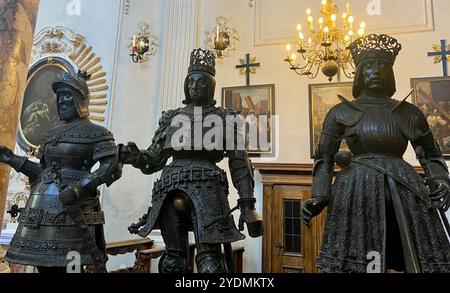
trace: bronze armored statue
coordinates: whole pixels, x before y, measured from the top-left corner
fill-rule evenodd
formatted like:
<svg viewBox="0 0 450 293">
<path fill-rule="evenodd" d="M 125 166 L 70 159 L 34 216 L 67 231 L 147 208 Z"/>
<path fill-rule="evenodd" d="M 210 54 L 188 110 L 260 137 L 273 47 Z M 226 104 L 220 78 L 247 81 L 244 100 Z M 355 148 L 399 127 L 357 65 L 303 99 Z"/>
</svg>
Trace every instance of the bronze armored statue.
<svg viewBox="0 0 450 293">
<path fill-rule="evenodd" d="M 6 260 L 11 263 L 36 266 L 41 273 L 65 273 L 71 259 L 67 257 L 70 252 L 80 253 L 80 268 L 92 264 L 97 272 L 106 272 L 105 264 L 107 260 L 103 230 L 104 216 L 101 209 L 97 187 L 105 183 L 109 186 L 121 176 L 121 166 L 118 162 L 118 154 L 112 133 L 100 126 L 94 124 L 88 120 L 90 95 L 86 82 L 89 78 L 85 72 L 78 72 L 78 75 L 66 73 L 58 80 L 53 83 L 52 87 L 57 97 L 57 107 L 59 118 L 64 123 L 48 132 L 39 148 L 38 157 L 39 163 L 32 162 L 25 157 L 18 156 L 6 147 L 0 147 L 0 162 L 7 164 L 29 177 L 32 188 L 30 197 L 26 206 L 21 212 L 19 218 L 19 225 L 6 256 Z M 99 162 L 99 168 L 92 173 L 91 169 Z"/>
<path fill-rule="evenodd" d="M 318 259 L 318 266 L 324 272 L 350 272 L 365 273 L 373 255 L 380 256 L 379 272 L 391 270 L 406 272 L 450 272 L 450 244 L 445 231 L 446 220 L 444 213 L 450 206 L 450 184 L 447 166 L 423 113 L 415 106 L 407 102 L 393 99 L 396 89 L 393 66 L 401 46 L 395 39 L 386 35 L 370 35 L 351 44 L 350 51 L 357 67 L 353 90 L 354 102 L 340 97 L 342 102 L 330 110 L 325 120 L 319 144 L 315 156 L 315 165 L 313 173 L 313 198 L 305 203 L 302 212 L 305 223 L 328 207 L 323 243 Z M 402 159 L 410 141 L 427 176 L 428 187 L 412 167 Z M 338 152 L 342 139 L 347 142 L 350 152 Z M 335 161 L 342 168 L 332 185 Z"/>
<path fill-rule="evenodd" d="M 130 226 L 130 232 L 145 237 L 154 229 L 160 228 L 166 247 L 166 252 L 159 262 L 159 270 L 163 273 L 183 273 L 190 272 L 192 268 L 188 268 L 188 231 L 194 231 L 197 250 L 196 261 L 198 272 L 207 273 L 232 272 L 233 268 L 231 262 L 223 260 L 221 249 L 223 244 L 226 252 L 231 252 L 231 243 L 244 239 L 244 235 L 240 233 L 234 222 L 228 200 L 228 182 L 226 172 L 218 167 L 217 163 L 228 157 L 232 181 L 239 194 L 238 207 L 241 213 L 239 226 L 242 232 L 245 222 L 250 236 L 257 237 L 263 235 L 263 223 L 255 208 L 253 169 L 245 149 L 245 143 L 239 146 L 239 131 L 236 123 L 230 122 L 238 115 L 233 110 L 216 107 L 214 99 L 215 83 L 215 58 L 209 51 L 198 49 L 192 52 L 188 74 L 185 80 L 185 107 L 163 113 L 150 147 L 141 152 L 133 142 L 121 149 L 121 160 L 139 169 L 145 174 L 151 174 L 163 170 L 160 179 L 154 183 L 151 207 L 138 223 Z M 215 127 L 219 127 L 219 133 L 211 144 L 205 144 L 207 134 Z M 231 129 L 231 135 L 226 135 L 226 128 Z M 167 164 L 169 157 L 173 159 L 171 163 Z M 191 125 L 186 128 L 179 125 Z"/>
</svg>

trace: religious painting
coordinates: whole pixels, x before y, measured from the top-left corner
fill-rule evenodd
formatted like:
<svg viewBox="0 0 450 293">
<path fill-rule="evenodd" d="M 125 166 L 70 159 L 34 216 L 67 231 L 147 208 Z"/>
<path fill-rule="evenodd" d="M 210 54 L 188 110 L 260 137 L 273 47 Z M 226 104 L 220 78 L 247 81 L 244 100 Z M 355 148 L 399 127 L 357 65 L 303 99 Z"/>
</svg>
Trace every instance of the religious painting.
<svg viewBox="0 0 450 293">
<path fill-rule="evenodd" d="M 41 143 L 41 139 L 48 130 L 57 126 L 60 122 L 57 111 L 56 102 L 56 95 L 52 89 L 52 83 L 66 72 L 73 72 L 74 70 L 70 63 L 61 58 L 53 57 L 55 58 L 46 58 L 38 62 L 30 68 L 28 75 L 27 86 L 25 91 L 23 104 L 21 114 L 20 124 L 18 136 L 18 144 L 23 151 L 32 154 Z"/>
<path fill-rule="evenodd" d="M 327 114 L 332 107 L 340 103 L 338 95 L 344 96 L 347 100 L 353 100 L 352 90 L 353 84 L 352 82 L 344 82 L 340 83 L 312 84 L 309 85 L 310 121 L 310 146 L 311 158 L 313 158 L 317 145 L 318 145 L 324 121 Z M 349 150 L 344 140 L 341 145 L 341 150 Z"/>
<path fill-rule="evenodd" d="M 430 78 L 415 78 L 411 79 L 411 85 L 414 90 L 413 99 L 413 103 L 421 109 L 425 116 L 431 128 L 433 134 L 440 146 L 443 154 L 446 159 L 450 159 L 450 77 L 434 77 Z"/>
<path fill-rule="evenodd" d="M 272 119 L 275 112 L 275 84 L 268 84 L 266 85 L 260 85 L 223 88 L 222 97 L 222 107 L 226 108 L 230 108 L 240 113 L 245 119 L 246 125 L 245 138 L 246 148 L 249 155 L 254 156 L 260 156 L 264 154 L 272 154 L 274 150 L 273 139 L 273 135 Z"/>
</svg>

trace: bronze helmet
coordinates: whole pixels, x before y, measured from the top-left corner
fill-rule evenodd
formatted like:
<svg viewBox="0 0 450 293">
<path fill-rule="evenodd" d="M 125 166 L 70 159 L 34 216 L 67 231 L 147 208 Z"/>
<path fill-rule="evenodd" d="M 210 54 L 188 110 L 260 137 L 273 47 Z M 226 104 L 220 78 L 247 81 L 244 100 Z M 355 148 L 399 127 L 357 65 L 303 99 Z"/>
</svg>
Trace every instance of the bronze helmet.
<svg viewBox="0 0 450 293">
<path fill-rule="evenodd" d="M 57 80 L 52 84 L 52 88 L 55 94 L 61 87 L 68 86 L 80 94 L 78 95 L 74 95 L 74 101 L 78 114 L 82 117 L 87 117 L 90 115 L 89 110 L 90 95 L 88 87 L 86 82 L 91 78 L 86 72 L 79 70 L 77 75 L 70 73 L 65 73 Z"/>
</svg>

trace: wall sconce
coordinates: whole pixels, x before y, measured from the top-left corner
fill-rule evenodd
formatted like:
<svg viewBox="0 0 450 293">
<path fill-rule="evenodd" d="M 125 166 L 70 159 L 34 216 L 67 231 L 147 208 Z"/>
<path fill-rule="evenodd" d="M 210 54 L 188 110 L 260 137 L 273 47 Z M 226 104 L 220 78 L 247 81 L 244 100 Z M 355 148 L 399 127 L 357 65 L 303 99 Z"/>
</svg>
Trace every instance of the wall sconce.
<svg viewBox="0 0 450 293">
<path fill-rule="evenodd" d="M 129 46 L 131 59 L 135 63 L 142 63 L 148 60 L 149 57 L 155 55 L 156 51 L 156 47 L 160 45 L 157 37 L 150 34 L 150 29 L 149 25 L 145 23 L 142 23 L 138 26 L 140 27 L 140 31 L 132 36 L 131 42 Z"/>
<path fill-rule="evenodd" d="M 228 27 L 227 20 L 225 17 L 217 17 L 217 24 L 214 30 L 205 32 L 206 36 L 205 40 L 205 44 L 207 48 L 214 52 L 217 58 L 221 59 L 228 56 L 230 52 L 235 50 L 238 41 L 240 40 L 239 35 L 236 29 Z"/>
</svg>

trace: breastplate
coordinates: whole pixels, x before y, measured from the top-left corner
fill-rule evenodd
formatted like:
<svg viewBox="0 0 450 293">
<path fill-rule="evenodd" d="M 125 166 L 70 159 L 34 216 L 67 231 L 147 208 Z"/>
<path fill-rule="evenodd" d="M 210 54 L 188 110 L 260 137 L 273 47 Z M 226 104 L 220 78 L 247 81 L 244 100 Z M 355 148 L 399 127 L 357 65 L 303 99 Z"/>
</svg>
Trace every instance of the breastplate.
<svg viewBox="0 0 450 293">
<path fill-rule="evenodd" d="M 226 146 L 225 136 L 227 135 L 226 125 L 222 117 L 215 112 L 207 112 L 197 116 L 191 113 L 181 113 L 175 117 L 177 123 L 172 122 L 167 128 L 164 149 L 172 149 L 176 151 L 192 152 L 192 154 L 202 152 L 206 155 L 210 153 L 222 153 Z M 204 121 L 210 121 L 207 123 Z M 177 125 L 177 127 L 172 125 Z"/>
<path fill-rule="evenodd" d="M 346 129 L 345 134 L 345 139 L 351 151 L 354 155 L 373 154 L 380 154 L 397 157 L 402 157 L 406 150 L 408 145 L 408 140 L 403 136 L 393 113 L 390 112 L 389 109 L 381 105 L 372 105 L 367 107 L 362 119 L 355 125 Z"/>
<path fill-rule="evenodd" d="M 63 169 L 90 170 L 94 163 L 92 159 L 92 146 L 88 144 L 62 143 L 58 143 L 56 144 L 50 144 L 46 145 L 45 150 L 45 161 L 47 166 L 50 167 L 56 165 Z"/>
</svg>

